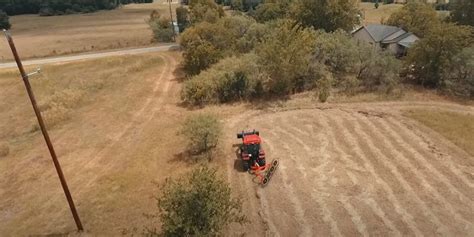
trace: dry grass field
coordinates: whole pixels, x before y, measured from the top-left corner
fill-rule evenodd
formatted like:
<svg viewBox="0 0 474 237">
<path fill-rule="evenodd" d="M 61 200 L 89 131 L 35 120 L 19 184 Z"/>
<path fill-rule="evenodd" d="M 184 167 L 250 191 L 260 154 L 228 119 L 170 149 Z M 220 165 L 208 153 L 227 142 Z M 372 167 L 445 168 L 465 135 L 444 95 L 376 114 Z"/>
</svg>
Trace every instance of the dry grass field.
<svg viewBox="0 0 474 237">
<path fill-rule="evenodd" d="M 145 21 L 148 17 L 152 10 L 157 10 L 164 15 L 169 15 L 169 10 L 168 5 L 163 4 L 164 0 L 160 0 L 149 4 L 129 4 L 119 9 L 108 11 L 102 11 L 86 14 L 79 14 L 59 16 L 43 17 L 36 15 L 25 15 L 13 16 L 10 18 L 13 26 L 11 32 L 19 49 L 20 53 L 23 58 L 35 58 L 93 51 L 142 46 L 152 44 L 152 33 Z M 0 62 L 11 61 L 12 57 L 5 40 L 0 40 Z M 173 9 L 177 4 L 173 4 Z"/>
<path fill-rule="evenodd" d="M 116 235 L 126 228 L 142 228 L 148 220 L 142 214 L 155 210 L 153 195 L 157 192 L 154 182 L 159 183 L 167 177 L 186 171 L 186 166 L 176 160 L 174 155 L 182 151 L 182 143 L 176 133 L 185 110 L 175 106 L 179 101 L 179 84 L 175 82 L 174 70 L 178 62 L 178 53 L 165 53 L 137 56 L 118 57 L 45 67 L 43 75 L 32 79 L 32 85 L 46 118 L 54 118 L 50 124 L 50 135 L 55 146 L 87 232 L 96 235 Z M 8 155 L 0 158 L 0 236 L 17 236 L 74 233 L 74 225 L 47 149 L 40 132 L 35 128 L 36 121 L 21 80 L 16 70 L 0 70 L 0 143 L 7 143 L 10 151 Z"/>
<path fill-rule="evenodd" d="M 436 128 L 448 115 L 458 116 L 457 121 L 464 121 L 474 115 L 474 107 L 446 101 L 442 98 L 421 93 L 408 94 L 394 101 L 374 102 L 349 102 L 349 98 L 320 105 L 309 96 L 294 96 L 291 100 L 254 104 L 241 103 L 192 109 L 181 106 L 179 95 L 180 89 L 179 52 L 166 52 L 134 56 L 125 56 L 46 66 L 42 75 L 31 79 L 43 112 L 48 119 L 51 135 L 88 236 L 114 236 L 141 232 L 142 228 L 158 224 L 159 220 L 151 220 L 142 215 L 156 212 L 155 195 L 159 193 L 159 184 L 169 177 L 178 177 L 194 167 L 183 159 L 184 141 L 177 133 L 183 120 L 190 114 L 206 111 L 219 115 L 225 125 L 220 154 L 212 164 L 220 169 L 230 183 L 235 194 L 243 198 L 245 211 L 250 221 L 246 226 L 229 226 L 227 236 L 326 236 L 330 235 L 367 236 L 467 236 L 474 232 L 474 157 L 464 150 L 464 146 L 443 136 L 444 132 Z M 0 236 L 74 234 L 75 227 L 41 134 L 34 125 L 36 121 L 22 83 L 14 69 L 0 70 L 0 148 L 9 150 L 0 159 Z M 268 159 L 280 159 L 280 166 L 267 188 L 258 187 L 250 174 L 241 172 L 235 151 L 236 132 L 246 129 L 260 129 Z M 443 120 L 433 124 L 412 119 L 407 111 L 437 110 Z"/>
<path fill-rule="evenodd" d="M 361 8 L 364 18 L 364 24 L 375 23 L 381 24 L 382 19 L 388 19 L 391 14 L 402 7 L 404 6 L 401 4 L 380 4 L 379 8 L 375 10 L 374 3 L 361 2 L 359 6 Z"/>
</svg>

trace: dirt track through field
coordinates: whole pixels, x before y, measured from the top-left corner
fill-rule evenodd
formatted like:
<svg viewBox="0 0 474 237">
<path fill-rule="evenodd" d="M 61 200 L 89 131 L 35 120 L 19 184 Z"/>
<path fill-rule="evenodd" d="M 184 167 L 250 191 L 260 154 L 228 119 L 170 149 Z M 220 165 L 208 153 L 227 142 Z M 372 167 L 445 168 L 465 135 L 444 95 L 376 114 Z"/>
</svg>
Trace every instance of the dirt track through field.
<svg viewBox="0 0 474 237">
<path fill-rule="evenodd" d="M 407 236 L 421 235 L 430 236 L 466 236 L 474 234 L 474 159 L 438 135 L 422 129 L 412 121 L 400 115 L 399 110 L 409 107 L 429 107 L 434 105 L 391 103 L 389 111 L 385 103 L 361 104 L 349 106 L 340 105 L 323 109 L 311 109 L 288 111 L 251 113 L 246 116 L 241 115 L 230 120 L 226 131 L 238 132 L 244 129 L 259 129 L 269 161 L 279 158 L 280 166 L 270 184 L 264 188 L 258 187 L 251 175 L 240 171 L 240 163 L 235 153 L 235 147 L 229 150 L 228 177 L 235 190 L 243 197 L 245 210 L 252 224 L 232 231 L 238 233 L 244 232 L 252 236 L 368 236 L 372 235 Z M 472 113 L 472 108 L 443 105 L 446 109 Z M 228 144 L 238 144 L 235 135 L 227 138 Z"/>
</svg>

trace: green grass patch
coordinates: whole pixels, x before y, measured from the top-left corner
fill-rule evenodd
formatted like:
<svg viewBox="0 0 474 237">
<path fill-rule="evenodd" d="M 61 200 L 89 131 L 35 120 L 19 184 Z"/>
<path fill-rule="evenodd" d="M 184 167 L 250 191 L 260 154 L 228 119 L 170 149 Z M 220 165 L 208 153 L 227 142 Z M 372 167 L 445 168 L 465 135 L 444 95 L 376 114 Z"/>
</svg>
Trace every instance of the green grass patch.
<svg viewBox="0 0 474 237">
<path fill-rule="evenodd" d="M 469 154 L 474 156 L 474 115 L 470 114 L 463 114 L 454 112 L 450 112 L 429 110 L 423 110 L 411 110 L 406 112 L 405 115 L 418 121 L 434 130 L 442 135 L 464 150 Z"/>
</svg>

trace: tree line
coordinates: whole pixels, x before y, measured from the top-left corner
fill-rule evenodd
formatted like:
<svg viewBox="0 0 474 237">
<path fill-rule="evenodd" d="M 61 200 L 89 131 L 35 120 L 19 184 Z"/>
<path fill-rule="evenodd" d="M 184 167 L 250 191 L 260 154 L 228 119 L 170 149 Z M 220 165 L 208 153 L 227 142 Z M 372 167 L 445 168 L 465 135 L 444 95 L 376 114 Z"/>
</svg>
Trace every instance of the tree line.
<svg viewBox="0 0 474 237">
<path fill-rule="evenodd" d="M 93 12 L 99 10 L 107 10 L 117 8 L 120 4 L 139 3 L 150 3 L 154 0 L 0 0 L 0 10 L 11 16 L 13 15 L 26 14 L 38 14 L 46 16 L 49 15 L 57 15 L 77 13 L 82 13 Z"/>
<path fill-rule="evenodd" d="M 178 26 L 186 26 L 180 40 L 183 51 L 183 66 L 188 76 L 182 91 L 182 99 L 189 104 L 198 105 L 213 103 L 221 103 L 238 100 L 250 100 L 264 96 L 272 96 L 283 97 L 298 92 L 312 90 L 316 92 L 322 101 L 326 100 L 332 90 L 342 91 L 352 94 L 367 91 L 396 94 L 403 93 L 403 83 L 413 83 L 428 87 L 437 88 L 443 92 L 469 98 L 474 98 L 474 57 L 473 53 L 474 31 L 469 20 L 473 13 L 461 14 L 461 20 L 455 17 L 457 13 L 453 11 L 447 19 L 440 19 L 432 5 L 420 2 L 412 1 L 392 15 L 385 23 L 398 26 L 417 35 L 421 38 L 408 52 L 407 56 L 399 60 L 382 51 L 374 51 L 370 45 L 352 40 L 350 32 L 356 25 L 360 24 L 358 1 L 348 0 L 327 1 L 321 0 L 266 0 L 250 11 L 234 11 L 232 15 L 225 16 L 219 4 L 212 0 L 192 0 L 187 8 L 178 9 Z M 460 9 L 468 8 L 471 2 L 459 0 L 452 3 Z M 456 4 L 467 4 L 463 8 Z"/>
</svg>

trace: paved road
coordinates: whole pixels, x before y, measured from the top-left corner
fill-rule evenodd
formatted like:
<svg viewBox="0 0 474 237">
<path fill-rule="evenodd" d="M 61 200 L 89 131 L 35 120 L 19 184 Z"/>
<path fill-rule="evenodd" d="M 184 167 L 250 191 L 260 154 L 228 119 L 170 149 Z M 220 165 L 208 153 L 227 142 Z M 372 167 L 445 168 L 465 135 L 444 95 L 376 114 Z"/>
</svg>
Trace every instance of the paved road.
<svg viewBox="0 0 474 237">
<path fill-rule="evenodd" d="M 39 65 L 55 63 L 69 62 L 74 61 L 88 59 L 93 59 L 112 56 L 129 55 L 148 53 L 152 52 L 167 51 L 179 47 L 178 45 L 174 44 L 169 44 L 169 45 L 150 47 L 145 48 L 127 49 L 107 52 L 95 53 L 77 55 L 46 58 L 38 59 L 26 60 L 22 61 L 24 66 L 33 65 Z M 10 62 L 8 63 L 0 63 L 0 69 L 7 68 L 11 68 L 16 67 L 16 62 Z"/>
</svg>

